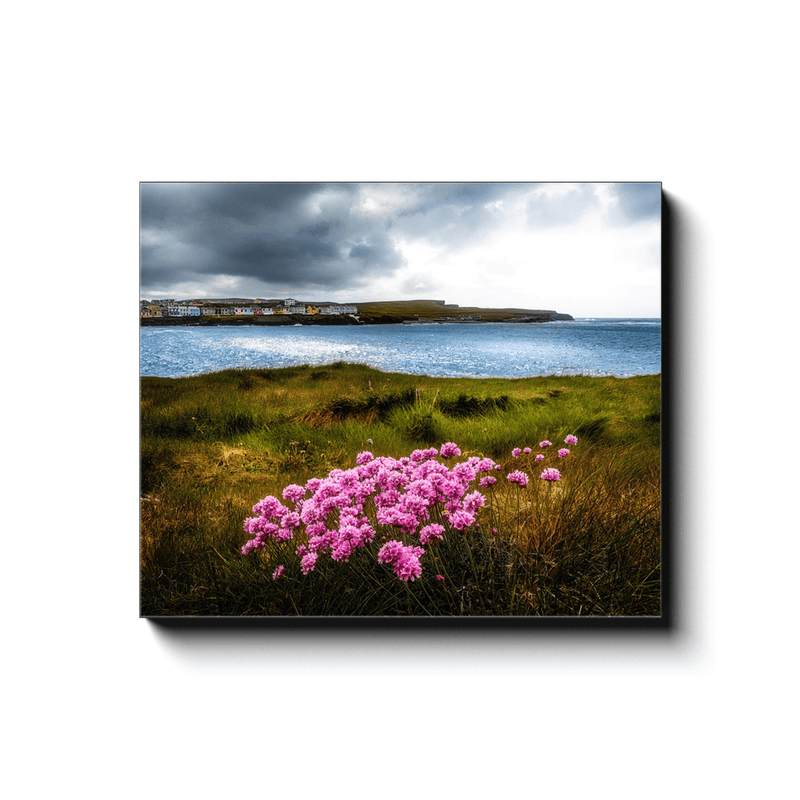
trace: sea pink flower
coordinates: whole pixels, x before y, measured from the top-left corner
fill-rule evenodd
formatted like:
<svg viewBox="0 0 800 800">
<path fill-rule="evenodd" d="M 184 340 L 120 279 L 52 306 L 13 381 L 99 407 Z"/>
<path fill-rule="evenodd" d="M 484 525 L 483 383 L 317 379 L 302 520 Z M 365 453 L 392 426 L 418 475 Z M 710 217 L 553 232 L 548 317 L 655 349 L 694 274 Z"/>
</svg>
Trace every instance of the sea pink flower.
<svg viewBox="0 0 800 800">
<path fill-rule="evenodd" d="M 390 540 L 381 547 L 377 555 L 377 561 L 380 563 L 393 563 L 400 555 L 404 547 L 403 542 L 396 540 Z"/>
<path fill-rule="evenodd" d="M 480 486 L 484 488 L 491 485 L 496 484 L 497 479 L 491 476 L 487 476 L 480 480 Z"/>
<path fill-rule="evenodd" d="M 399 540 L 390 540 L 378 551 L 378 563 L 392 563 L 396 575 L 402 580 L 413 580 L 421 575 L 422 569 L 419 558 L 426 552 L 421 547 L 405 546 Z"/>
<path fill-rule="evenodd" d="M 429 543 L 432 539 L 442 539 L 445 528 L 439 524 L 433 523 L 422 528 L 419 533 L 420 542 L 424 545 Z"/>
<path fill-rule="evenodd" d="M 543 471 L 540 477 L 545 480 L 552 481 L 556 481 L 561 479 L 561 476 L 559 470 L 554 468 L 548 468 Z"/>
<path fill-rule="evenodd" d="M 561 459 L 562 458 L 566 457 L 570 452 L 567 448 L 562 448 L 558 450 L 558 455 Z"/>
<path fill-rule="evenodd" d="M 545 457 L 544 456 L 543 454 L 537 454 L 535 457 L 535 461 L 540 462 L 538 461 L 543 461 Z"/>
<path fill-rule="evenodd" d="M 283 574 L 284 570 L 284 565 L 280 565 L 279 567 L 275 569 L 272 575 L 273 580 L 276 580 Z"/>
<path fill-rule="evenodd" d="M 517 458 L 522 452 L 523 451 L 519 448 L 514 448 L 512 451 L 512 457 Z"/>
<path fill-rule="evenodd" d="M 450 514 L 449 520 L 451 525 L 458 530 L 463 530 L 474 524 L 475 520 L 474 515 L 462 510 L 458 510 Z"/>
<path fill-rule="evenodd" d="M 282 527 L 286 529 L 299 527 L 301 523 L 300 516 L 297 512 L 288 512 L 283 518 L 281 523 Z"/>
<path fill-rule="evenodd" d="M 441 456 L 444 458 L 448 458 L 452 456 L 457 456 L 461 455 L 461 450 L 455 443 L 449 442 L 444 444 L 443 444 L 439 451 Z"/>
<path fill-rule="evenodd" d="M 419 560 L 421 554 L 425 552 L 420 548 L 406 548 L 404 555 L 394 563 L 394 571 L 398 578 L 405 581 L 409 580 L 414 581 L 416 577 L 420 576 L 422 572 L 422 567 Z M 409 552 L 412 550 L 419 550 L 419 554 Z"/>
<path fill-rule="evenodd" d="M 545 440 L 541 442 L 540 441 L 539 445 L 541 448 L 548 447 L 552 446 L 552 442 L 549 441 L 549 440 Z"/>
<path fill-rule="evenodd" d="M 314 552 L 308 552 L 301 558 L 301 570 L 305 576 L 306 575 L 315 568 L 318 557 L 318 553 Z"/>
<path fill-rule="evenodd" d="M 469 513 L 474 514 L 477 510 L 485 505 L 485 499 L 483 495 L 476 490 L 464 497 L 463 502 L 463 509 Z"/>
<path fill-rule="evenodd" d="M 567 444 L 571 444 L 573 445 L 578 443 L 578 441 L 577 437 L 571 434 L 567 435 L 564 441 Z"/>
<path fill-rule="evenodd" d="M 372 461 L 374 457 L 372 453 L 368 451 L 363 451 L 357 455 L 356 460 L 356 465 L 363 465 Z"/>
<path fill-rule="evenodd" d="M 265 517 L 281 518 L 290 511 L 274 496 L 267 496 L 256 504 L 252 509 L 253 513 Z"/>
<path fill-rule="evenodd" d="M 525 447 L 523 450 L 524 455 L 525 454 L 527 454 L 531 453 L 531 449 L 530 447 Z"/>
<path fill-rule="evenodd" d="M 452 470 L 452 474 L 460 481 L 467 483 L 473 481 L 477 474 L 474 467 L 465 462 L 455 464 Z"/>
<path fill-rule="evenodd" d="M 438 581 L 442 581 L 444 580 L 444 576 L 440 574 L 436 576 L 436 580 Z"/>
<path fill-rule="evenodd" d="M 303 498 L 306 492 L 306 488 L 295 484 L 290 484 L 283 490 L 282 495 L 284 499 L 291 500 L 296 503 Z"/>
<path fill-rule="evenodd" d="M 510 482 L 519 484 L 521 486 L 527 485 L 529 479 L 527 474 L 521 471 L 515 471 L 507 475 L 507 478 Z"/>
</svg>

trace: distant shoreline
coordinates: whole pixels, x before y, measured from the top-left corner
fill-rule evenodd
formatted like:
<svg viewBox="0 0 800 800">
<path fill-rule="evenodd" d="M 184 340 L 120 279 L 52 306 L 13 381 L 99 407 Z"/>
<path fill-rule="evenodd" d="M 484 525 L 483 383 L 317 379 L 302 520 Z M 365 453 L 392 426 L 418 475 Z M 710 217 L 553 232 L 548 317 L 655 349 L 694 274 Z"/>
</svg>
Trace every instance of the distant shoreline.
<svg viewBox="0 0 800 800">
<path fill-rule="evenodd" d="M 571 319 L 517 319 L 495 320 L 469 320 L 447 319 L 438 320 L 396 319 L 384 319 L 364 318 L 358 319 L 329 317 L 325 318 L 287 315 L 281 315 L 275 317 L 265 316 L 261 317 L 209 318 L 186 317 L 140 318 L 140 327 L 198 326 L 203 327 L 226 326 L 232 327 L 249 326 L 261 326 L 290 327 L 298 324 L 308 326 L 337 326 L 392 325 L 405 324 L 409 325 L 428 324 L 457 325 L 474 325 L 504 323 L 517 324 L 536 324 L 557 321 L 575 321 Z"/>
<path fill-rule="evenodd" d="M 523 315 L 505 318 L 479 319 L 461 319 L 457 317 L 425 318 L 384 315 L 304 315 L 281 314 L 260 316 L 208 317 L 187 316 L 179 317 L 140 317 L 140 327 L 161 326 L 199 326 L 203 327 L 224 326 L 232 327 L 247 326 L 294 326 L 299 324 L 306 326 L 337 326 L 419 324 L 473 325 L 498 323 L 529 324 L 557 321 L 575 321 L 570 315 L 558 314 L 555 319 L 549 316 L 537 315 Z"/>
</svg>

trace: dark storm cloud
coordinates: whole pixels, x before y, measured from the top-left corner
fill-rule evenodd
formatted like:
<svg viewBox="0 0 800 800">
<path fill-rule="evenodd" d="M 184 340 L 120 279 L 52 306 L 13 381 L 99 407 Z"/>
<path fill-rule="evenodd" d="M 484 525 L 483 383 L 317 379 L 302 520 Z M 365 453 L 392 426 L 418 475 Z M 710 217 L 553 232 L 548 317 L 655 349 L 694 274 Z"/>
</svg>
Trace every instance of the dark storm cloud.
<svg viewBox="0 0 800 800">
<path fill-rule="evenodd" d="M 374 277 L 389 278 L 406 264 L 399 246 L 404 242 L 420 242 L 454 251 L 479 242 L 523 208 L 524 220 L 532 229 L 571 225 L 602 204 L 595 184 L 572 184 L 555 193 L 536 183 L 451 183 L 335 184 L 309 183 L 141 184 L 141 290 L 143 294 L 172 294 L 172 286 L 196 286 L 195 296 L 219 276 L 234 277 L 258 293 L 284 290 L 296 295 L 324 294 L 326 290 L 364 291 Z M 656 217 L 660 211 L 660 186 L 656 184 L 611 184 L 607 193 L 614 200 L 606 215 L 606 222 L 617 227 Z M 435 279 L 413 275 L 413 286 Z"/>
<path fill-rule="evenodd" d="M 213 274 L 257 279 L 265 284 L 278 284 L 298 290 L 310 286 L 333 289 L 357 285 L 374 273 L 388 274 L 403 265 L 403 259 L 386 234 L 387 220 L 359 211 L 360 186 L 351 184 L 141 184 L 141 278 L 143 293 L 166 284 L 190 281 L 200 284 Z"/>
<path fill-rule="evenodd" d="M 401 191 L 405 201 L 399 209 L 395 221 L 395 230 L 406 237 L 413 239 L 423 239 L 433 244 L 446 244 L 452 248 L 462 247 L 481 239 L 497 225 L 498 211 L 491 204 L 528 191 L 536 184 L 526 183 L 438 183 L 434 184 L 405 184 Z"/>
</svg>

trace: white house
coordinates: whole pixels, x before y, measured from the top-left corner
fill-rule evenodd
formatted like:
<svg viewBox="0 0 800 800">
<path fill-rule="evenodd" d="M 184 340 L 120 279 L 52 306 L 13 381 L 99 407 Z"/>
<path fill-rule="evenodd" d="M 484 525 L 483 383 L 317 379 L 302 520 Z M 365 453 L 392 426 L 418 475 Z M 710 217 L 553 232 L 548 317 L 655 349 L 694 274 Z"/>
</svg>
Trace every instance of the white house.
<svg viewBox="0 0 800 800">
<path fill-rule="evenodd" d="M 332 304 L 327 306 L 320 306 L 319 310 L 321 314 L 357 314 L 357 307 L 353 305 L 346 305 Z"/>
</svg>

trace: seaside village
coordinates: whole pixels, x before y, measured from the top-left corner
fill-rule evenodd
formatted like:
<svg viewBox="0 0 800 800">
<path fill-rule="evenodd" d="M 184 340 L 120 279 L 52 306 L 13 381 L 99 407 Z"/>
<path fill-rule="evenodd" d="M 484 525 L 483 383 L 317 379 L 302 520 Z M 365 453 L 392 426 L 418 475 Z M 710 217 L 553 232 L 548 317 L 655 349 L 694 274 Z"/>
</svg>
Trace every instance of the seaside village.
<svg viewBox="0 0 800 800">
<path fill-rule="evenodd" d="M 164 317 L 219 316 L 256 316 L 282 314 L 303 315 L 315 315 L 358 314 L 357 306 L 331 303 L 321 303 L 314 305 L 303 304 L 291 298 L 280 301 L 256 299 L 252 301 L 236 300 L 190 300 L 178 301 L 171 299 L 154 301 L 140 300 L 140 314 L 141 318 Z"/>
</svg>

